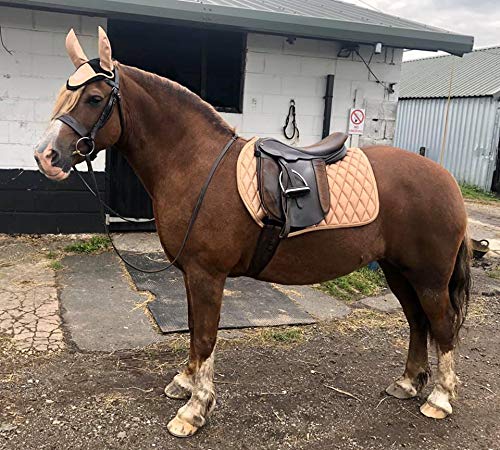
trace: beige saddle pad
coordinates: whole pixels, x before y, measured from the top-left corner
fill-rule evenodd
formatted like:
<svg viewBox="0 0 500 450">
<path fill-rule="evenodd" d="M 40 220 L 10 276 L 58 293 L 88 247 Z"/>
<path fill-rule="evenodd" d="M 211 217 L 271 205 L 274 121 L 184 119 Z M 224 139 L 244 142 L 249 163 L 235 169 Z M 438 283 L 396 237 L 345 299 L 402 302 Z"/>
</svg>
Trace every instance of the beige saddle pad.
<svg viewBox="0 0 500 450">
<path fill-rule="evenodd" d="M 325 219 L 317 225 L 298 231 L 290 233 L 289 237 L 312 231 L 327 229 L 342 228 L 362 226 L 373 222 L 379 214 L 379 203 L 378 192 L 375 177 L 370 163 L 364 152 L 358 148 L 349 148 L 345 157 L 341 161 L 327 166 L 327 174 L 329 183 L 331 208 Z M 237 166 L 237 183 L 240 196 L 248 211 L 257 223 L 262 227 L 265 213 L 262 208 L 258 190 L 258 185 L 256 167 L 256 159 L 254 155 L 254 144 L 258 138 L 253 138 L 242 149 L 239 156 Z"/>
</svg>

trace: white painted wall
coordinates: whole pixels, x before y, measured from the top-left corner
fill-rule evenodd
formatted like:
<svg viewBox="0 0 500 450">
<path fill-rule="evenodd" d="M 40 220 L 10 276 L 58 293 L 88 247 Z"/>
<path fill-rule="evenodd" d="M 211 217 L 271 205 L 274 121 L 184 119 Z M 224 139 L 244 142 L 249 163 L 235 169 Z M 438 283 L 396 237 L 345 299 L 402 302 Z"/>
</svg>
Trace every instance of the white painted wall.
<svg viewBox="0 0 500 450">
<path fill-rule="evenodd" d="M 0 45 L 0 169 L 14 168 L 37 169 L 33 156 L 34 146 L 46 128 L 57 93 L 68 77 L 75 70 L 65 51 L 65 37 L 70 28 L 74 28 L 89 58 L 97 57 L 97 25 L 106 26 L 106 19 L 5 7 L 0 6 L 0 22 L 4 44 L 12 53 L 12 56 Z M 96 160 L 96 170 L 103 170 L 105 157 L 103 153 Z"/>
<path fill-rule="evenodd" d="M 353 137 L 351 145 L 391 144 L 394 136 L 397 102 L 398 84 L 394 94 L 389 95 L 376 81 L 357 55 L 346 59 L 336 57 L 341 47 L 340 43 L 308 39 L 298 39 L 290 44 L 285 37 L 255 34 L 249 34 L 248 42 L 243 114 L 222 114 L 244 136 L 269 136 L 284 139 L 282 132 L 291 99 L 295 99 L 297 111 L 297 122 L 300 132 L 299 145 L 308 145 L 321 139 L 326 85 L 326 75 L 331 74 L 335 75 L 331 131 L 347 131 L 349 110 L 354 106 L 367 109 L 367 119 L 364 135 L 360 139 Z M 381 54 L 372 56 L 370 67 L 380 80 L 387 83 L 399 83 L 403 50 L 387 48 Z M 373 46 L 362 46 L 360 53 L 367 62 L 370 58 Z"/>
<path fill-rule="evenodd" d="M 361 139 L 353 138 L 352 145 L 379 143 L 392 144 L 396 114 L 397 94 L 388 95 L 373 78 L 358 57 L 337 58 L 340 43 L 299 38 L 291 44 L 283 37 L 255 34 L 249 34 L 248 41 L 243 114 L 222 114 L 242 136 L 271 136 L 283 139 L 282 131 L 291 98 L 296 101 L 298 126 L 301 134 L 298 144 L 307 145 L 321 139 L 326 83 L 326 75 L 335 74 L 334 94 L 331 131 L 347 131 L 348 112 L 352 106 L 367 108 L 367 121 L 364 135 Z M 12 56 L 0 46 L 0 169 L 9 168 L 37 169 L 33 157 L 33 148 L 46 126 L 57 92 L 74 69 L 66 54 L 64 44 L 67 31 L 74 28 L 88 56 L 95 57 L 97 52 L 97 25 L 106 26 L 106 19 L 66 14 L 0 7 L 0 24 L 5 45 L 12 51 Z M 402 50 L 384 49 L 381 55 L 372 56 L 371 69 L 383 82 L 399 82 L 402 56 Z M 370 58 L 372 47 L 362 46 L 361 53 L 366 60 Z M 104 153 L 96 161 L 96 170 L 104 170 Z"/>
</svg>

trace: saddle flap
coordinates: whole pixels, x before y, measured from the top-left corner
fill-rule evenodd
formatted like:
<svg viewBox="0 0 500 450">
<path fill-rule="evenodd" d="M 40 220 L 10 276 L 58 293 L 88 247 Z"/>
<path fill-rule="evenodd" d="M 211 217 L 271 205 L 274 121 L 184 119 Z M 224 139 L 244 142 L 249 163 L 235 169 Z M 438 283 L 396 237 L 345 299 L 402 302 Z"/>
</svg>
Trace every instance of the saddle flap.
<svg viewBox="0 0 500 450">
<path fill-rule="evenodd" d="M 324 170 L 324 165 L 319 164 L 317 170 L 311 160 L 298 160 L 294 162 L 288 161 L 286 171 L 281 164 L 265 153 L 256 152 L 257 160 L 257 172 L 258 186 L 262 208 L 270 218 L 278 222 L 286 222 L 291 228 L 302 228 L 314 225 L 322 221 L 325 215 L 324 206 L 320 201 L 316 178 L 316 171 L 321 172 L 320 178 L 325 185 L 322 189 L 323 202 L 325 199 L 324 189 L 328 190 L 328 181 Z M 295 189 L 299 189 L 307 186 L 307 190 L 296 194 Z"/>
<path fill-rule="evenodd" d="M 317 183 L 318 196 L 322 210 L 325 215 L 329 212 L 330 208 L 330 192 L 325 162 L 322 160 L 314 160 L 312 161 Z"/>
<path fill-rule="evenodd" d="M 261 204 L 265 212 L 273 219 L 280 222 L 282 216 L 281 207 L 281 192 L 279 184 L 279 179 L 280 171 L 278 166 L 272 159 L 259 157 L 257 160 L 257 169 L 258 189 L 260 194 Z"/>
</svg>

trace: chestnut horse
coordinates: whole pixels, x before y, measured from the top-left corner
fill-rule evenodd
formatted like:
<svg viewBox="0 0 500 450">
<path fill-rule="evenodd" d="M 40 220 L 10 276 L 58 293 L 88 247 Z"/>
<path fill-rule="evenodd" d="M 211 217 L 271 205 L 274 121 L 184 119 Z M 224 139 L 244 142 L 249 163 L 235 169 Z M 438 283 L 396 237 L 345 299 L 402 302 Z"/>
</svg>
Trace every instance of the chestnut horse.
<svg viewBox="0 0 500 450">
<path fill-rule="evenodd" d="M 469 244 L 466 235 L 467 218 L 463 200 L 456 182 L 446 170 L 428 159 L 397 148 L 375 146 L 362 149 L 370 160 L 378 183 L 380 210 L 376 221 L 362 227 L 317 231 L 282 240 L 275 255 L 257 279 L 284 284 L 312 284 L 343 276 L 373 261 L 378 261 L 390 287 L 401 303 L 410 327 L 410 342 L 404 373 L 386 388 L 389 394 L 402 399 L 415 397 L 429 380 L 428 337 L 432 337 L 437 346 L 438 363 L 434 389 L 420 410 L 428 417 L 443 418 L 452 412 L 450 401 L 454 397 L 457 382 L 453 353 L 466 312 L 470 291 Z M 61 180 L 67 177 L 71 167 L 85 160 L 74 148 L 83 145 L 74 128 L 57 118 L 67 114 L 90 130 L 103 114 L 113 93 L 108 77 L 119 74 L 121 106 L 110 109 L 108 119 L 95 136 L 96 151 L 112 147 L 123 154 L 141 180 L 152 200 L 159 238 L 170 261 L 178 252 L 198 196 L 215 160 L 234 134 L 233 130 L 208 103 L 175 82 L 111 60 L 111 47 L 103 30 L 99 30 L 99 63 L 104 74 L 93 77 L 91 69 L 81 87 L 71 87 L 70 79 L 59 95 L 51 122 L 34 154 L 40 169 L 50 179 Z M 214 373 L 214 354 L 224 286 L 227 277 L 243 276 L 247 273 L 260 231 L 239 197 L 236 180 L 236 165 L 239 152 L 247 141 L 237 137 L 216 171 L 187 244 L 175 265 L 183 272 L 187 294 L 190 337 L 189 363 L 164 389 L 168 398 L 189 399 L 167 426 L 174 436 L 190 436 L 203 426 L 215 406 Z M 78 68 L 87 60 L 75 36 L 69 33 L 66 46 L 72 60 Z M 76 71 L 73 82 L 83 81 Z"/>
</svg>

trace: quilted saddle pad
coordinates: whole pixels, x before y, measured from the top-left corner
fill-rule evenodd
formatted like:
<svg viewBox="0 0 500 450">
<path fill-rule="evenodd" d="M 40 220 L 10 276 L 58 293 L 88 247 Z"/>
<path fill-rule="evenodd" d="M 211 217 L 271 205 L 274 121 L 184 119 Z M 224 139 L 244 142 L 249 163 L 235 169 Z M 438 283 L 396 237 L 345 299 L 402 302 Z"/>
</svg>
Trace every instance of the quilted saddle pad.
<svg viewBox="0 0 500 450">
<path fill-rule="evenodd" d="M 338 162 L 327 166 L 327 173 L 329 184 L 331 205 L 330 210 L 323 221 L 314 226 L 290 233 L 289 237 L 313 231 L 328 229 L 343 228 L 363 226 L 372 222 L 377 218 L 379 211 L 379 201 L 377 185 L 371 165 L 364 152 L 358 148 L 349 148 L 345 157 Z M 246 208 L 257 224 L 263 227 L 263 220 L 265 213 L 262 208 L 258 190 L 258 185 L 256 167 L 256 159 L 254 155 L 254 145 L 258 138 L 253 138 L 242 149 L 239 156 L 237 166 L 237 182 L 239 194 Z"/>
</svg>

